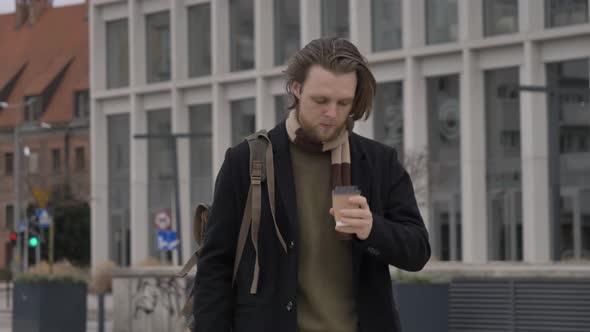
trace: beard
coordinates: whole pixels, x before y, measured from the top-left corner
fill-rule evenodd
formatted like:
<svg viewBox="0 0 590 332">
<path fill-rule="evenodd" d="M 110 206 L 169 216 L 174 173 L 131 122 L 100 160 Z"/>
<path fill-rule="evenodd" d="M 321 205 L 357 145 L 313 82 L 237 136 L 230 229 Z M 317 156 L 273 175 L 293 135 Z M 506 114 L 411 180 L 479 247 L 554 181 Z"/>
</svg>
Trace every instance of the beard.
<svg viewBox="0 0 590 332">
<path fill-rule="evenodd" d="M 307 122 L 305 118 L 301 116 L 298 110 L 296 110 L 296 115 L 302 130 L 305 136 L 316 143 L 320 143 L 328 142 L 336 138 L 342 131 L 346 129 L 347 125 L 347 120 L 340 124 L 336 123 L 332 123 L 333 127 L 329 128 L 328 130 L 324 130 L 319 124 L 314 125 L 314 124 Z"/>
</svg>

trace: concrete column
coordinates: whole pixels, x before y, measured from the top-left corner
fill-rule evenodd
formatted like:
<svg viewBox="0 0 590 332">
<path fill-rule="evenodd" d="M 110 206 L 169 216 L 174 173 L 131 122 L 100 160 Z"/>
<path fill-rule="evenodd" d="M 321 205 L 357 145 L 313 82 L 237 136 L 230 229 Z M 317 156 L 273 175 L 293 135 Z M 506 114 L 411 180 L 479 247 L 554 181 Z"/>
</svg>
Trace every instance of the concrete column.
<svg viewBox="0 0 590 332">
<path fill-rule="evenodd" d="M 108 159 L 107 132 L 106 117 L 103 112 L 96 99 L 91 99 L 91 126 L 90 131 L 91 147 L 91 158 L 92 162 L 91 173 L 91 244 L 92 251 L 91 263 L 93 267 L 98 263 L 110 259 L 109 254 L 110 241 L 109 228 L 108 185 Z"/>
<path fill-rule="evenodd" d="M 229 103 L 224 95 L 224 87 L 220 84 L 217 83 L 213 85 L 212 112 L 212 136 L 213 146 L 212 150 L 213 158 L 213 178 L 215 179 L 220 168 L 223 162 L 226 150 L 231 146 L 231 120 L 229 107 Z"/>
<path fill-rule="evenodd" d="M 481 263 L 488 260 L 488 249 L 486 201 L 486 187 L 485 154 L 486 150 L 485 137 L 485 111 L 483 87 L 483 72 L 478 68 L 475 52 L 463 51 L 463 70 L 461 75 L 460 100 L 461 163 L 462 213 L 462 258 L 467 263 Z"/>
<path fill-rule="evenodd" d="M 545 93 L 522 92 L 520 96 L 521 115 L 523 194 L 523 239 L 524 261 L 530 263 L 545 263 L 551 261 L 552 245 L 552 222 L 550 204 L 549 167 L 548 116 L 547 97 Z M 540 58 L 540 46 L 532 42 L 526 42 L 524 46 L 524 60 L 520 72 L 520 85 L 546 85 L 545 67 Z"/>
<path fill-rule="evenodd" d="M 425 5 L 424 1 L 408 0 L 402 0 L 402 13 L 401 17 L 402 23 L 402 39 L 404 48 L 411 48 L 424 46 L 426 38 L 425 36 L 426 32 L 425 25 L 426 18 L 425 17 Z"/>
<path fill-rule="evenodd" d="M 188 260 L 193 251 L 192 224 L 192 206 L 190 194 L 191 183 L 190 166 L 191 151 L 190 150 L 190 138 L 177 138 L 178 160 L 178 165 L 179 187 L 182 228 L 182 233 L 180 237 L 183 253 L 183 260 Z M 186 133 L 190 132 L 190 119 L 187 106 L 184 104 L 181 91 L 174 89 L 172 92 L 172 133 Z M 177 255 L 172 256 L 177 259 Z"/>
<path fill-rule="evenodd" d="M 93 162 L 91 169 L 91 254 L 92 252 L 91 263 L 93 267 L 98 263 L 109 259 L 109 228 L 108 205 L 108 178 L 107 137 L 106 118 L 99 105 L 98 101 L 91 95 L 91 111 L 90 115 L 91 119 L 90 137 L 91 145 L 91 159 Z M 100 72 L 103 66 L 98 65 L 97 55 L 102 47 L 100 47 L 101 41 L 104 46 L 104 25 L 95 6 L 89 5 L 89 21 L 91 36 L 89 43 L 91 60 L 90 63 L 90 78 L 91 86 L 95 87 L 104 85 L 104 71 Z M 103 85 L 96 84 L 102 80 Z"/>
<path fill-rule="evenodd" d="M 255 63 L 256 69 L 260 70 L 273 67 L 274 43 L 274 29 L 268 27 L 273 27 L 274 16 L 273 9 L 273 0 L 254 0 L 254 7 L 255 37 L 254 35 L 255 43 Z"/>
<path fill-rule="evenodd" d="M 269 84 L 266 80 L 259 76 L 256 81 L 256 131 L 263 129 L 270 130 L 275 126 L 275 107 L 273 97 L 269 88 Z"/>
<path fill-rule="evenodd" d="M 131 231 L 131 264 L 136 264 L 149 257 L 149 245 L 148 241 L 154 241 L 150 238 L 149 228 L 151 224 L 148 211 L 148 150 L 147 152 L 148 143 L 146 139 L 134 139 L 133 134 L 147 134 L 147 121 L 146 114 L 143 108 L 141 100 L 137 95 L 132 95 L 131 100 L 131 104 L 130 127 L 131 131 L 130 152 L 131 204 L 131 209 L 130 213 L 131 217 L 130 227 Z"/>
<path fill-rule="evenodd" d="M 483 24 L 484 20 L 483 15 L 483 0 L 458 0 L 458 9 L 459 31 L 459 40 L 463 42 L 470 40 L 479 39 L 483 37 Z"/>
<path fill-rule="evenodd" d="M 300 0 L 300 14 L 301 22 L 300 26 L 301 32 L 301 47 L 303 47 L 312 40 L 319 38 L 321 35 L 321 23 L 320 19 L 321 13 L 321 0 Z"/>
<path fill-rule="evenodd" d="M 229 32 L 229 4 L 228 0 L 217 0 L 211 2 L 211 14 L 212 33 L 211 37 L 212 47 L 212 74 L 216 75 L 229 72 L 229 64 L 230 60 L 229 55 L 230 50 L 229 39 L 230 39 Z"/>
<path fill-rule="evenodd" d="M 361 0 L 349 0 L 350 26 L 350 39 L 357 47 L 362 54 L 366 56 L 367 54 L 371 52 L 371 43 L 372 37 L 371 28 L 371 1 Z"/>
<path fill-rule="evenodd" d="M 403 97 L 404 145 L 404 153 L 406 157 L 414 158 L 421 156 L 427 156 L 428 138 L 428 113 L 426 99 L 426 82 L 421 72 L 418 60 L 412 57 L 407 57 L 405 67 L 405 79 L 403 87 Z M 416 193 L 418 203 L 427 228 L 429 229 L 431 242 L 433 249 L 437 247 L 436 243 L 437 239 L 436 228 L 430 224 L 429 209 L 428 173 L 424 170 L 419 171 L 420 176 L 413 176 L 412 179 Z M 427 167 L 426 163 L 422 166 Z"/>
<path fill-rule="evenodd" d="M 519 0 L 518 3 L 518 10 L 519 28 L 521 33 L 540 31 L 544 29 L 545 13 L 545 1 L 533 0 Z"/>
</svg>

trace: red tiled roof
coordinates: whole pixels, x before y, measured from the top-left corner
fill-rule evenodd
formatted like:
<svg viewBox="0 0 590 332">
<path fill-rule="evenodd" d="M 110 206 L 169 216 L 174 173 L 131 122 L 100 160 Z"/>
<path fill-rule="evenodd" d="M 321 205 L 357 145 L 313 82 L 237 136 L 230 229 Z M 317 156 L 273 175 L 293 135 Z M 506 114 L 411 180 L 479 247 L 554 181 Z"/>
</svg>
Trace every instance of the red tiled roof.
<svg viewBox="0 0 590 332">
<path fill-rule="evenodd" d="M 15 13 L 0 15 L 0 90 L 27 61 L 27 66 L 9 95 L 7 102 L 11 104 L 22 104 L 26 95 L 40 94 L 71 59 L 71 62 L 62 80 L 50 100 L 40 121 L 51 123 L 61 123 L 70 121 L 73 117 L 74 105 L 74 92 L 79 90 L 88 88 L 88 78 L 89 74 L 87 4 L 71 6 L 47 8 L 34 26 L 25 25 L 19 29 L 15 29 L 15 21 L 16 17 Z M 0 112 L 0 127 L 6 127 L 13 126 L 17 118 L 17 109 L 6 109 Z"/>
</svg>

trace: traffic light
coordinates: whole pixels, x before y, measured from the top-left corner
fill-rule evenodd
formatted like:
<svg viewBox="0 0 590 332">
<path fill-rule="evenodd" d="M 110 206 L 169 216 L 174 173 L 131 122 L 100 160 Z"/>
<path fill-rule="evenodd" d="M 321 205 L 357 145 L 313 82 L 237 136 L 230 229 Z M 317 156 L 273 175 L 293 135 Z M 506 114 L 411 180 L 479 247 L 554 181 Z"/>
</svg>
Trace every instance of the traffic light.
<svg viewBox="0 0 590 332">
<path fill-rule="evenodd" d="M 39 238 L 36 236 L 31 236 L 28 243 L 29 247 L 34 248 L 38 246 L 39 244 Z"/>
<path fill-rule="evenodd" d="M 17 234 L 15 232 L 11 232 L 10 237 L 11 242 L 13 245 L 16 244 L 17 238 Z"/>
</svg>

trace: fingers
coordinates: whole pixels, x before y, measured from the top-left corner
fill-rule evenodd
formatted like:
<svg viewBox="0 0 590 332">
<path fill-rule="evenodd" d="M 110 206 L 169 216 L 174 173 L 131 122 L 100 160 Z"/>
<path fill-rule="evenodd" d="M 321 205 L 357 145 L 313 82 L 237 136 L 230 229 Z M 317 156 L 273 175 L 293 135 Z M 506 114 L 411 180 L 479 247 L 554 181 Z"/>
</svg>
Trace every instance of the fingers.
<svg viewBox="0 0 590 332">
<path fill-rule="evenodd" d="M 353 196 L 349 197 L 349 202 L 354 203 L 352 204 L 357 204 L 359 205 L 361 209 L 367 209 L 369 208 L 368 203 L 365 197 L 360 195 L 356 195 L 358 196 Z"/>
<path fill-rule="evenodd" d="M 341 209 L 340 212 L 341 217 L 346 218 L 353 218 L 364 219 L 369 218 L 372 216 L 370 211 L 369 210 L 357 209 Z"/>
</svg>

